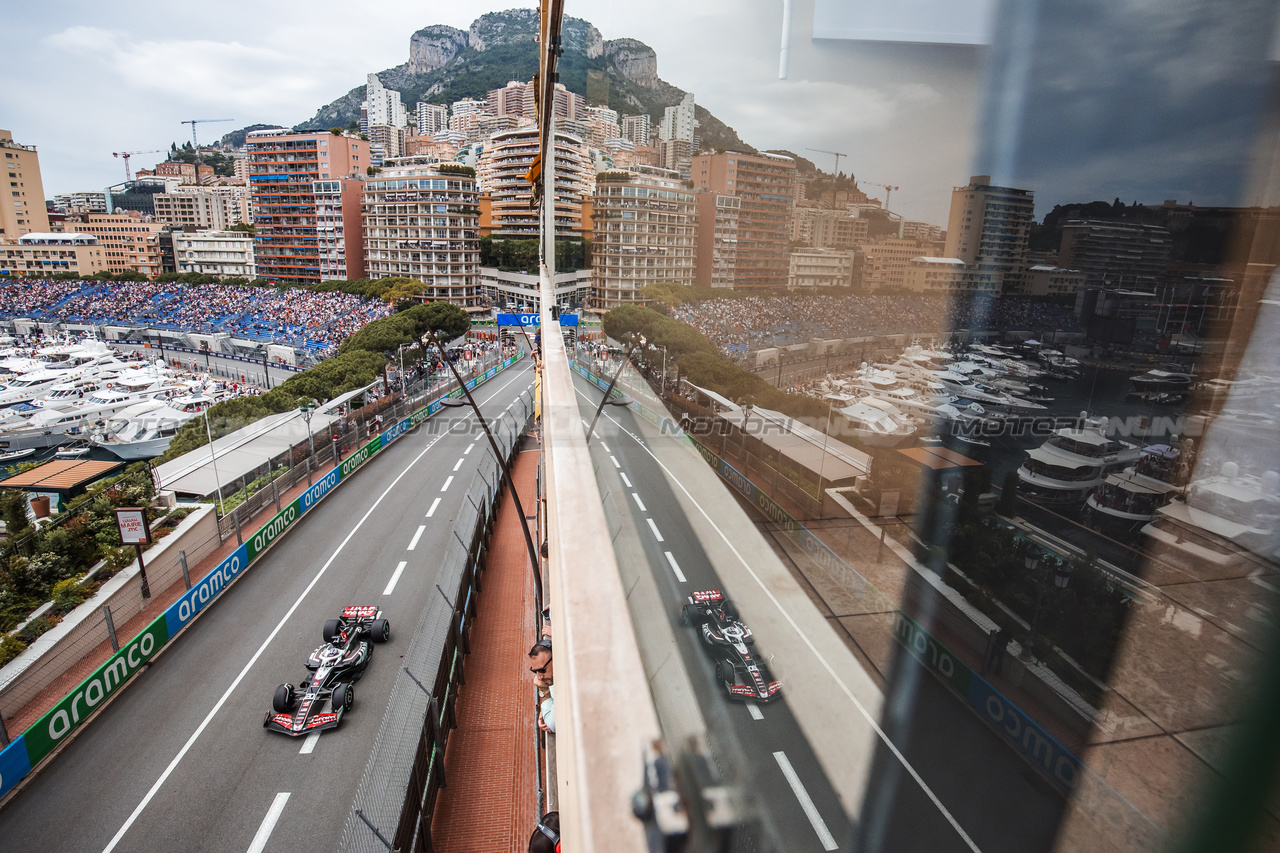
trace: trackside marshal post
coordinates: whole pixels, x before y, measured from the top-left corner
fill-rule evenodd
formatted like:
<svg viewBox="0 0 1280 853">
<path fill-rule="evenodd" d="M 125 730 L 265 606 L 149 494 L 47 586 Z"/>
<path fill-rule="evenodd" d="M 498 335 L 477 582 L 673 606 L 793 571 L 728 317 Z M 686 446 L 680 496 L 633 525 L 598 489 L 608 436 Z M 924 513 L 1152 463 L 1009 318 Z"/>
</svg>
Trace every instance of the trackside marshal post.
<svg viewBox="0 0 1280 853">
<path fill-rule="evenodd" d="M 115 513 L 122 544 L 135 546 L 140 570 L 141 592 L 143 598 L 150 598 L 150 591 L 142 554 L 142 547 L 151 543 L 151 536 L 145 508 L 116 508 Z"/>
</svg>

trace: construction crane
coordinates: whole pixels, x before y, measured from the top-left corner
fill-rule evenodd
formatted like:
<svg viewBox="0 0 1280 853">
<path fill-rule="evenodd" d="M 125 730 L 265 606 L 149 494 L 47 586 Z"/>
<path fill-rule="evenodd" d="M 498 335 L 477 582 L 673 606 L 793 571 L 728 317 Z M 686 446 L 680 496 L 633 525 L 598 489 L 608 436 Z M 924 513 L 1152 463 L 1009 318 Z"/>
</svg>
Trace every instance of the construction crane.
<svg viewBox="0 0 1280 853">
<path fill-rule="evenodd" d="M 818 153 L 822 153 L 834 155 L 835 159 L 835 170 L 833 173 L 833 178 L 838 177 L 839 173 L 839 159 L 842 157 L 849 157 L 846 153 L 820 149 L 807 148 L 804 150 L 812 151 Z"/>
<path fill-rule="evenodd" d="M 233 122 L 237 119 L 188 119 L 182 123 L 191 125 L 191 142 L 196 150 L 196 159 L 200 158 L 200 141 L 196 137 L 196 128 L 197 124 L 208 124 L 216 122 Z"/>
<path fill-rule="evenodd" d="M 879 183 L 868 181 L 862 181 L 864 183 L 882 188 L 886 190 L 886 197 L 884 209 L 887 213 L 889 210 L 889 201 L 892 191 L 900 190 L 900 186 L 879 184 Z"/>
<path fill-rule="evenodd" d="M 113 157 L 121 158 L 124 160 L 124 164 L 126 171 L 126 179 L 129 181 L 134 180 L 130 169 L 129 162 L 130 157 L 137 155 L 156 153 L 164 153 L 159 150 L 148 150 L 146 151 L 133 151 L 113 152 Z"/>
</svg>

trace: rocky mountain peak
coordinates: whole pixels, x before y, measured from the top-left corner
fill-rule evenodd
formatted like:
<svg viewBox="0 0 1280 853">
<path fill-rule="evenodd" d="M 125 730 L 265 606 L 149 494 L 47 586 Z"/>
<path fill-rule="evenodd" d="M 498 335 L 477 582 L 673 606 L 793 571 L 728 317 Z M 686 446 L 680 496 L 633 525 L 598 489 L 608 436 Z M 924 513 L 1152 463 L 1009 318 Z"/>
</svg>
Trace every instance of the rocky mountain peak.
<svg viewBox="0 0 1280 853">
<path fill-rule="evenodd" d="M 608 40 L 603 46 L 603 51 L 606 62 L 622 76 L 645 88 L 655 88 L 658 84 L 657 59 L 655 50 L 639 40 L 628 38 Z"/>
<path fill-rule="evenodd" d="M 446 25 L 431 25 L 412 34 L 410 41 L 408 71 L 415 74 L 433 71 L 451 62 L 469 43 L 469 33 Z"/>
</svg>

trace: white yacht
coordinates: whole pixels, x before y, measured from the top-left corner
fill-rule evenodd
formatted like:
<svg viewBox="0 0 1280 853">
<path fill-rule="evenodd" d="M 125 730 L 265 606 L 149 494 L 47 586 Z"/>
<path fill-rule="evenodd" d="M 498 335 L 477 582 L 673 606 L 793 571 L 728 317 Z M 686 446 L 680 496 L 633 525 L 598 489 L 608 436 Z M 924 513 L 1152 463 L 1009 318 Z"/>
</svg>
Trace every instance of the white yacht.
<svg viewBox="0 0 1280 853">
<path fill-rule="evenodd" d="M 1042 445 L 1028 452 L 1028 457 L 1018 470 L 1019 492 L 1033 502 L 1054 505 L 1081 505 L 1095 488 L 1103 484 L 1108 476 L 1136 463 L 1141 453 L 1137 445 L 1106 436 L 1107 418 L 1088 419 L 1082 415 L 1082 427 L 1059 429 Z"/>
<path fill-rule="evenodd" d="M 90 427 L 139 402 L 164 396 L 176 390 L 167 371 L 149 369 L 127 371 L 106 384 L 100 389 L 63 408 L 45 407 L 31 415 L 24 424 L 0 434 L 0 448 L 47 447 L 65 443 L 68 436 L 86 432 Z"/>
<path fill-rule="evenodd" d="M 835 409 L 847 419 L 842 432 L 869 446 L 884 447 L 895 447 L 915 434 L 918 428 L 910 419 L 906 418 L 891 405 L 871 398 L 866 398 L 848 406 Z"/>
<path fill-rule="evenodd" d="M 1202 579 L 1213 579 L 1248 571 L 1252 563 L 1260 563 L 1275 552 L 1280 521 L 1280 474 L 1274 471 L 1265 472 L 1261 477 L 1241 473 L 1237 462 L 1225 462 L 1219 474 L 1193 479 L 1183 500 L 1175 500 L 1157 510 L 1154 519 L 1142 528 L 1145 548 L 1162 562 Z"/>
<path fill-rule="evenodd" d="M 1147 392 L 1153 391 L 1166 392 L 1185 392 L 1190 390 L 1193 380 L 1192 374 L 1156 369 L 1152 369 L 1143 374 L 1130 377 L 1130 381 L 1136 391 Z"/>
<path fill-rule="evenodd" d="M 195 417 L 213 402 L 212 398 L 205 398 L 204 402 L 195 402 L 193 398 L 186 401 L 181 398 L 171 401 L 155 399 L 136 404 L 120 412 L 108 421 L 91 439 L 93 444 L 106 450 L 121 459 L 132 460 L 151 458 L 163 453 L 176 433 L 183 424 Z"/>
<path fill-rule="evenodd" d="M 1132 530 L 1151 521 L 1159 510 L 1181 493 L 1189 468 L 1189 447 L 1186 456 L 1179 447 L 1164 444 L 1156 444 L 1143 448 L 1135 465 L 1118 473 L 1109 474 L 1104 482 L 1087 498 L 1084 518 L 1088 525 L 1105 531 Z"/>
</svg>

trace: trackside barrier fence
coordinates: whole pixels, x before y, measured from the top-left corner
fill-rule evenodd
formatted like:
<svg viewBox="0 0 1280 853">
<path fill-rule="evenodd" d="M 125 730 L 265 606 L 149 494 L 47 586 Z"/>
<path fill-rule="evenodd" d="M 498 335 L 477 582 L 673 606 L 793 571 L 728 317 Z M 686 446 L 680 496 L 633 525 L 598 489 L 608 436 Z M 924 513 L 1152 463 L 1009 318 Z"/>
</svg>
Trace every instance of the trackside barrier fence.
<svg viewBox="0 0 1280 853">
<path fill-rule="evenodd" d="M 450 371 L 443 366 L 440 371 L 411 383 L 405 389 L 360 407 L 353 406 L 347 417 L 333 423 L 331 427 L 313 433 L 314 457 L 311 456 L 312 443 L 304 440 L 243 475 L 239 481 L 224 487 L 221 499 L 217 501 L 219 512 L 219 532 L 223 541 L 237 537 L 243 542 L 247 522 L 305 478 L 310 486 L 319 473 L 334 465 L 335 453 L 345 455 L 375 432 L 382 433 L 382 423 L 392 424 L 411 416 L 440 396 L 459 396 L 461 392 Z M 498 353 L 489 353 L 470 362 L 459 361 L 460 373 L 479 379 L 506 361 Z"/>
<path fill-rule="evenodd" d="M 443 405 L 441 396 L 393 424 L 372 438 L 339 464 L 315 476 L 314 484 L 251 534 L 244 535 L 241 545 L 132 639 L 120 641 L 120 649 L 0 752 L 0 797 L 5 794 L 47 756 L 98 707 L 145 665 L 268 547 L 340 483 L 381 450 L 439 411 Z M 524 357 L 522 353 L 502 361 L 466 383 L 469 389 L 489 380 Z M 461 396 L 461 389 L 455 389 L 445 396 Z"/>
<path fill-rule="evenodd" d="M 1114 834 L 1129 838 L 1143 838 L 1153 846 L 1163 834 L 1154 823 L 1106 783 L 1017 706 L 901 609 L 894 607 L 893 635 L 902 647 L 960 697 L 991 728 L 1064 793 L 1094 809 L 1101 819 L 1110 821 Z M 876 587 L 760 488 L 711 449 L 681 429 L 677 423 L 639 402 L 633 394 L 628 408 L 666 435 L 676 438 L 698 452 L 731 488 L 736 490 L 799 546 L 811 559 L 846 580 L 845 588 L 855 595 L 889 601 Z M 608 388 L 609 380 L 572 361 L 571 368 L 602 390 Z M 624 396 L 615 386 L 614 396 Z"/>
<path fill-rule="evenodd" d="M 502 468 L 489 452 L 469 486 L 440 565 L 438 595 L 432 596 L 423 610 L 396 679 L 375 743 L 362 777 L 338 849 L 347 853 L 384 853 L 389 850 L 428 853 L 433 850 L 430 831 L 437 791 L 445 786 L 444 757 L 450 731 L 457 725 L 454 709 L 458 686 L 464 682 L 464 659 L 469 649 L 470 627 L 477 616 L 476 601 L 486 563 L 486 545 L 505 482 Z M 531 395 L 523 395 L 511 413 L 490 426 L 507 463 L 513 463 L 525 425 L 534 411 Z"/>
<path fill-rule="evenodd" d="M 82 618 L 68 634 L 59 640 L 53 650 L 0 686 L 0 717 L 10 719 L 70 668 L 95 653 L 102 655 L 98 648 L 110 640 L 109 625 L 121 626 L 144 610 L 151 600 L 142 597 L 140 577 L 136 573 L 111 593 L 109 586 L 78 607 L 93 608 L 92 613 Z M 187 532 L 181 535 L 180 548 L 171 545 L 159 553 L 153 549 L 144 556 L 150 587 L 158 593 L 182 579 L 182 553 L 190 564 L 195 564 L 218 549 L 221 543 L 217 535 L 213 518 L 208 513 Z"/>
</svg>

